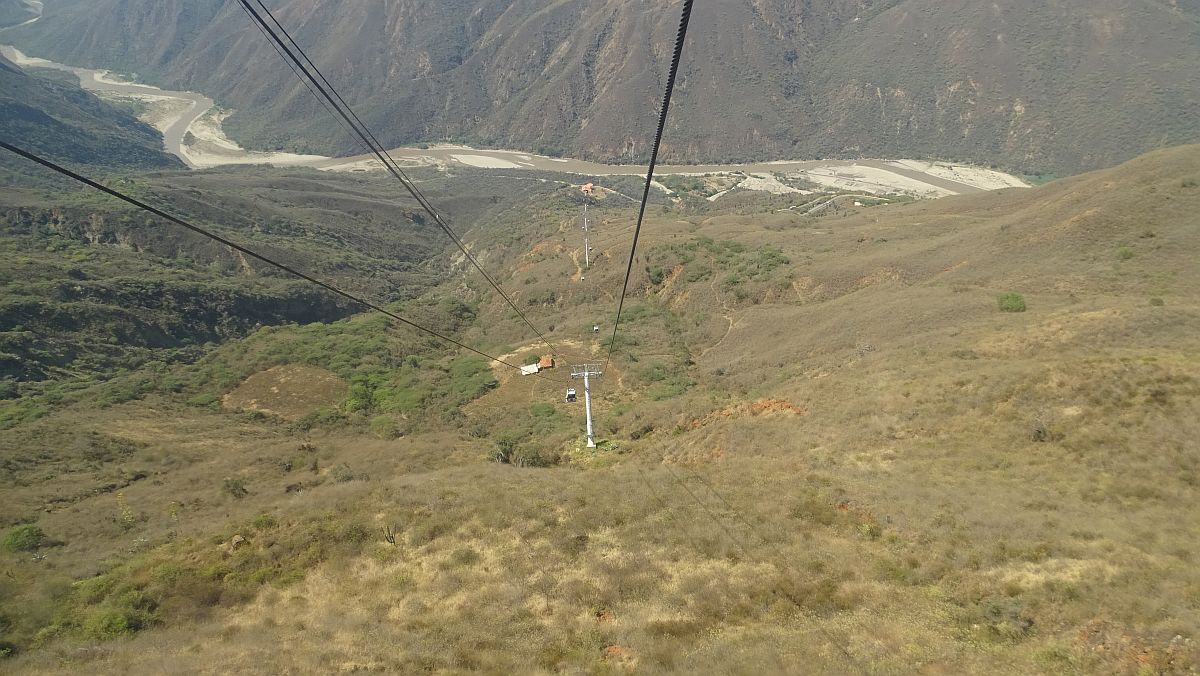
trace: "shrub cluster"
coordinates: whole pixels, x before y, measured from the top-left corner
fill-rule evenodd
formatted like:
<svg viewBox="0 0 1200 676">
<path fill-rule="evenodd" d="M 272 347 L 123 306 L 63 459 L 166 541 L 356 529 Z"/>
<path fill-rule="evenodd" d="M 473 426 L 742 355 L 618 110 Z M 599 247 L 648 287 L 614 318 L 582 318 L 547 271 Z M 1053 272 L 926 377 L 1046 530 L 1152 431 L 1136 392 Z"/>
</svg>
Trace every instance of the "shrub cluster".
<svg viewBox="0 0 1200 676">
<path fill-rule="evenodd" d="M 0 545 L 7 552 L 33 552 L 40 548 L 45 542 L 45 534 L 38 526 L 30 524 L 14 527 L 6 533 Z"/>
<path fill-rule="evenodd" d="M 1001 295 L 998 299 L 999 309 L 1003 312 L 1017 313 L 1026 311 L 1026 303 L 1024 298 L 1021 294 L 1009 292 Z"/>
</svg>

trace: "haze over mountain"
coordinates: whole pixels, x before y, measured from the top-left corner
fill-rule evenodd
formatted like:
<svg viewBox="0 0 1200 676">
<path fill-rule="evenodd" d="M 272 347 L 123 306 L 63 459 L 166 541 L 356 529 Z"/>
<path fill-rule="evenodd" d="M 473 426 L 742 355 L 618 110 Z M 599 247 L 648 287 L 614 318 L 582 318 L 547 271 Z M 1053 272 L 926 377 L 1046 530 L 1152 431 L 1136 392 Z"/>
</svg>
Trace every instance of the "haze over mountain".
<svg viewBox="0 0 1200 676">
<path fill-rule="evenodd" d="M 1113 164 L 1154 148 L 1200 139 L 1200 1 L 1061 0 L 996 3 L 982 0 L 734 0 L 698 3 L 664 150 L 669 161 L 711 161 L 841 156 L 940 157 L 1030 172 L 1072 173 Z M 678 2 L 495 0 L 403 0 L 385 3 L 324 0 L 278 0 L 269 4 L 387 145 L 446 139 L 607 160 L 645 160 L 677 18 Z M 228 0 L 62 0 L 49 4 L 41 21 L 6 32 L 4 39 L 36 55 L 76 65 L 136 72 L 160 84 L 202 91 L 238 112 L 226 123 L 233 136 L 250 145 L 327 153 L 356 151 L 236 6 Z"/>
<path fill-rule="evenodd" d="M 0 0 L 0 28 L 11 26 L 22 23 L 37 16 L 36 10 L 23 0 Z"/>
</svg>

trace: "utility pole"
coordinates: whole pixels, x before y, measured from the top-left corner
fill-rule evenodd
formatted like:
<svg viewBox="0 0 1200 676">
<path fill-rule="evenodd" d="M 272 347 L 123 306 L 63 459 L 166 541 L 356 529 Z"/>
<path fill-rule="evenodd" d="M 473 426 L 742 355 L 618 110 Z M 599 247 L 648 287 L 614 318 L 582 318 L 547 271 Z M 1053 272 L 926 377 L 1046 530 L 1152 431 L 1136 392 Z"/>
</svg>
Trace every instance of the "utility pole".
<svg viewBox="0 0 1200 676">
<path fill-rule="evenodd" d="M 587 183 L 582 186 L 583 198 L 583 219 L 584 241 L 585 269 L 590 269 L 590 232 L 587 212 L 589 199 L 591 197 L 594 187 L 594 183 Z"/>
<path fill-rule="evenodd" d="M 586 419 L 587 448 L 596 448 L 594 439 L 591 404 L 590 399 L 590 377 L 602 377 L 601 364 L 584 364 L 572 367 L 571 378 L 577 378 L 582 377 L 584 382 L 584 387 Z"/>
<path fill-rule="evenodd" d="M 587 213 L 588 204 L 586 194 L 585 196 L 583 211 L 584 249 L 585 257 L 585 269 L 590 269 L 590 255 L 589 232 L 589 227 Z"/>
</svg>

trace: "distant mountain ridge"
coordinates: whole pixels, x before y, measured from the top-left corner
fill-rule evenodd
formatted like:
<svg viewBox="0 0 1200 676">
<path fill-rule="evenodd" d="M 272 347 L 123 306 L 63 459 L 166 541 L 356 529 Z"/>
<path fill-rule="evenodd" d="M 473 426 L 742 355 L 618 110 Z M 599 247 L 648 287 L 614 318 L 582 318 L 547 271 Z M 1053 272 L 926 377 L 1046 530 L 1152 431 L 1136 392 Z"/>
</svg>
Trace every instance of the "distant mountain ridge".
<svg viewBox="0 0 1200 676">
<path fill-rule="evenodd" d="M 1200 139 L 1200 0 L 1061 0 L 996 3 L 979 0 L 734 0 L 698 3 L 664 152 L 669 161 L 720 161 L 816 157 L 913 156 L 996 164 L 1015 171 L 1070 173 L 1111 165 L 1156 148 Z M 348 3 L 331 0 L 274 0 L 271 7 L 387 145 L 446 139 L 604 160 L 644 161 L 678 18 L 679 2 L 495 0 L 398 0 L 387 3 Z M 78 65 L 140 73 L 160 84 L 196 89 L 239 111 L 227 123 L 234 137 L 256 147 L 344 154 L 356 150 L 231 0 L 61 0 L 49 6 L 42 21 L 5 32 L 5 39 L 40 56 Z"/>
</svg>

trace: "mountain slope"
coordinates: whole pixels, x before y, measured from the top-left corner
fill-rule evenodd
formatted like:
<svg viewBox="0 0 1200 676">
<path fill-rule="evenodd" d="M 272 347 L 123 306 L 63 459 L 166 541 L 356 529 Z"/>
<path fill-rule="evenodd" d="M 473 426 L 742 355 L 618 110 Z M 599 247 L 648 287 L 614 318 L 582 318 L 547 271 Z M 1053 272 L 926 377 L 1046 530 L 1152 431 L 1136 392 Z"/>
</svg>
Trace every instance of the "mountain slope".
<svg viewBox="0 0 1200 676">
<path fill-rule="evenodd" d="M 508 375 L 362 316 L 330 325 L 264 328 L 187 366 L 153 364 L 113 378 L 108 388 L 150 381 L 149 397 L 113 404 L 101 386 L 0 401 L 0 414 L 25 406 L 54 406 L 0 434 L 2 551 L 0 644 L 14 673 L 184 671 L 286 672 L 379 671 L 758 673 L 966 673 L 1194 673 L 1200 662 L 1200 469 L 1200 239 L 1200 146 L 1163 150 L 1116 167 L 1035 188 L 805 215 L 778 211 L 780 198 L 751 194 L 651 210 L 616 352 L 592 392 L 601 447 L 583 448 L 581 405 L 562 402 L 564 384 Z M 577 269 L 579 190 L 527 181 L 543 193 L 464 234 L 565 354 L 564 363 L 603 359 L 607 336 L 592 335 L 591 317 L 612 308 L 636 207 L 623 200 L 596 199 L 597 242 L 597 262 L 583 280 Z M 499 302 L 471 297 L 457 274 L 415 305 L 469 344 L 535 355 L 540 347 Z M 344 379 L 323 402 L 302 408 L 294 373 L 315 373 L 324 381 Z M 1024 312 L 1002 310 L 1004 293 L 1024 295 Z M 291 397 L 289 416 L 269 412 Z"/>
<path fill-rule="evenodd" d="M 29 8 L 30 7 L 20 0 L 4 0 L 0 2 L 0 28 L 16 25 L 24 22 L 36 16 L 35 12 Z"/>
<path fill-rule="evenodd" d="M 164 152 L 161 134 L 129 113 L 104 102 L 78 87 L 54 82 L 28 74 L 10 61 L 0 56 L 0 136 L 28 150 L 56 160 L 111 167 L 182 168 L 182 162 Z M 7 155 L 3 163 L 21 161 Z"/>
<path fill-rule="evenodd" d="M 673 161 L 864 155 L 944 157 L 1029 171 L 1069 173 L 1113 164 L 1150 149 L 1199 139 L 1200 8 L 1195 1 L 1130 3 L 1120 0 L 993 3 L 982 0 L 868 0 L 796 3 L 782 0 L 740 0 L 698 4 L 665 152 Z M 473 0 L 342 3 L 329 0 L 279 0 L 272 7 L 387 144 L 445 138 L 601 159 L 645 159 L 677 19 L 678 3 L 490 1 Z M 232 2 L 171 0 L 67 0 L 50 5 L 43 21 L 8 32 L 8 39 L 36 54 L 69 63 L 138 72 L 166 85 L 198 89 L 239 111 L 228 123 L 237 138 L 259 146 L 347 152 L 354 150 Z"/>
<path fill-rule="evenodd" d="M 360 311 L 357 306 L 191 233 L 84 188 L 47 183 L 31 189 L 9 186 L 0 197 L 0 385 L 53 389 L 73 380 L 105 379 L 150 362 L 192 362 L 216 345 L 245 335 L 262 326 L 331 322 Z M 352 292 L 385 303 L 406 301 L 426 291 L 440 279 L 444 241 L 392 201 L 394 186 L 378 177 L 260 170 L 162 174 L 120 179 L 118 186 L 181 217 Z M 449 202 L 441 197 L 443 186 L 426 180 L 425 190 L 451 206 L 451 212 L 465 219 L 504 200 L 490 193 Z M 20 186 L 47 175 L 14 161 L 12 170 L 26 170 Z"/>
</svg>

